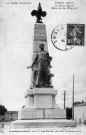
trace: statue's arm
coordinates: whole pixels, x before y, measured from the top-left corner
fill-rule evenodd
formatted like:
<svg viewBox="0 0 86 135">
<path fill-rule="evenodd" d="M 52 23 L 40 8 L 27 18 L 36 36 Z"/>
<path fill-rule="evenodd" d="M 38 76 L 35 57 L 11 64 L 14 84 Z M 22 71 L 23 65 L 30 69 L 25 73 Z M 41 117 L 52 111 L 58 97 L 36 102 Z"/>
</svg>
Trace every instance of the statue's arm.
<svg viewBox="0 0 86 135">
<path fill-rule="evenodd" d="M 32 68 L 35 63 L 36 65 L 36 63 L 38 59 L 38 54 L 37 54 L 32 64 Z"/>
<path fill-rule="evenodd" d="M 38 54 L 37 54 L 31 66 L 27 66 L 27 69 L 32 68 L 35 63 L 37 62 L 38 58 Z"/>
</svg>

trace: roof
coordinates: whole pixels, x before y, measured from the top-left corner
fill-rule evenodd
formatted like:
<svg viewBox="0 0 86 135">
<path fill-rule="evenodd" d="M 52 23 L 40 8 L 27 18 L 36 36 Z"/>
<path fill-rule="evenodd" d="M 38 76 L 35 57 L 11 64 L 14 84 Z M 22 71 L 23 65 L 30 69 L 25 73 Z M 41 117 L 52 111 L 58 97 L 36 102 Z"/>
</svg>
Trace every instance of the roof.
<svg viewBox="0 0 86 135">
<path fill-rule="evenodd" d="M 83 103 L 75 105 L 73 106 L 75 107 L 82 106 L 86 106 L 86 102 Z"/>
<path fill-rule="evenodd" d="M 12 114 L 13 113 L 18 113 L 18 111 L 7 111 L 6 113 Z"/>
</svg>

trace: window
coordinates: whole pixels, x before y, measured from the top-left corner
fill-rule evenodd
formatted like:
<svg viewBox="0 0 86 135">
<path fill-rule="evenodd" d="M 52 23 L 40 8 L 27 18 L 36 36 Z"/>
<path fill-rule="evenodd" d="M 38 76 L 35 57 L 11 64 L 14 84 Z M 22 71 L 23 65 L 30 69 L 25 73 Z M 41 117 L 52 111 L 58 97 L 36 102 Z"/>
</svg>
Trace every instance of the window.
<svg viewBox="0 0 86 135">
<path fill-rule="evenodd" d="M 1 119 L 4 120 L 4 118 Z"/>
<path fill-rule="evenodd" d="M 12 117 L 11 120 L 13 120 Z"/>
</svg>

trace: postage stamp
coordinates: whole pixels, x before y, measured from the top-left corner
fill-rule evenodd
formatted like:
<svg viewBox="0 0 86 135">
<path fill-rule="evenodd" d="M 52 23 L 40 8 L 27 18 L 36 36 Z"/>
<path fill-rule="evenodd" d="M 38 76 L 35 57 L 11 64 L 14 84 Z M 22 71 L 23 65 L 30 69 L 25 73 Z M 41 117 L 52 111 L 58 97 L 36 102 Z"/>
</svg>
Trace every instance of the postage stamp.
<svg viewBox="0 0 86 135">
<path fill-rule="evenodd" d="M 67 45 L 79 45 L 83 46 L 85 41 L 84 42 L 85 37 L 84 39 L 85 33 L 85 24 L 67 24 Z"/>
<path fill-rule="evenodd" d="M 85 24 L 61 24 L 54 28 L 51 34 L 51 40 L 53 45 L 58 49 L 62 51 L 66 51 L 71 49 L 75 46 L 84 46 L 85 40 Z"/>
</svg>

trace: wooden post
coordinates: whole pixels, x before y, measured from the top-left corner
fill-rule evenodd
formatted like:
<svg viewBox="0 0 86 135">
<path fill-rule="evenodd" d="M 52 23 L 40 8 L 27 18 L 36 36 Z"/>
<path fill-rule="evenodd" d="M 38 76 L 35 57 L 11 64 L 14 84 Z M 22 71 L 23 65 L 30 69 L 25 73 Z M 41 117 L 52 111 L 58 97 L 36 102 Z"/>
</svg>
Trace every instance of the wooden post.
<svg viewBox="0 0 86 135">
<path fill-rule="evenodd" d="M 66 95 L 66 91 L 64 89 L 64 108 L 65 110 L 65 105 Z"/>
<path fill-rule="evenodd" d="M 72 119 L 74 122 L 74 73 L 73 75 L 73 86 L 72 99 Z"/>
</svg>

